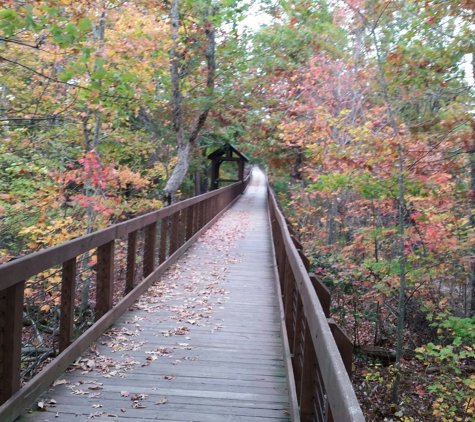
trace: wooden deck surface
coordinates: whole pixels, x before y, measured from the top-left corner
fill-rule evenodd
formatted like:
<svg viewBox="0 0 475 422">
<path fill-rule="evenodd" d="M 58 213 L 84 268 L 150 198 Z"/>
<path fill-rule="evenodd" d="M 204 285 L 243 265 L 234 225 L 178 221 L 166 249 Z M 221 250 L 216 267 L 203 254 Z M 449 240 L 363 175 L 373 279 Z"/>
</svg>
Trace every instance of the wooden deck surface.
<svg viewBox="0 0 475 422">
<path fill-rule="evenodd" d="M 20 417 L 21 421 L 144 421 L 148 420 L 221 422 L 232 421 L 289 421 L 288 404 L 278 306 L 267 212 L 265 183 L 263 173 L 255 171 L 253 179 L 245 194 L 164 276 L 89 349 L 70 371 L 59 378 L 54 386 L 37 401 L 45 403 L 46 411 L 34 409 Z"/>
</svg>

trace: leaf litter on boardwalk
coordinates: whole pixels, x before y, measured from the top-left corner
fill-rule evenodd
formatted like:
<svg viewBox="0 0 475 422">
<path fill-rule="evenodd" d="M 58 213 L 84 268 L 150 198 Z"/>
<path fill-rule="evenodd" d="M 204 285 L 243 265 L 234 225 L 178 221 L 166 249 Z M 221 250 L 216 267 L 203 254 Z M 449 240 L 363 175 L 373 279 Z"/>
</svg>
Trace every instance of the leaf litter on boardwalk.
<svg viewBox="0 0 475 422">
<path fill-rule="evenodd" d="M 187 340 L 191 338 L 187 335 L 193 328 L 208 325 L 213 326 L 211 333 L 226 327 L 213 321 L 214 305 L 225 305 L 230 299 L 226 284 L 231 266 L 241 261 L 230 251 L 236 247 L 238 240 L 244 237 L 244 232 L 249 224 L 249 213 L 245 211 L 237 211 L 229 210 L 219 221 L 200 237 L 198 244 L 211 252 L 209 258 L 198 258 L 199 265 L 190 255 L 195 245 L 182 257 L 180 261 L 169 268 L 158 282 L 151 286 L 147 293 L 140 297 L 130 309 L 145 310 L 151 317 L 136 315 L 124 324 L 133 325 L 134 329 L 113 327 L 102 335 L 100 345 L 109 347 L 113 353 L 122 352 L 139 352 L 147 342 L 138 339 L 144 330 L 143 325 L 175 321 L 177 325 L 174 329 L 161 330 L 161 334 L 167 337 L 182 336 Z M 97 372 L 108 378 L 116 376 L 124 377 L 137 366 L 148 366 L 159 358 L 173 358 L 173 349 L 192 350 L 194 346 L 184 342 L 177 342 L 175 346 L 160 347 L 145 352 L 145 365 L 130 356 L 125 355 L 125 360 L 115 359 L 101 355 L 98 347 L 94 343 L 90 348 L 89 352 L 75 362 L 68 371 L 80 369 L 87 373 L 93 371 Z M 102 397 L 101 393 L 90 393 L 79 388 L 79 385 L 67 386 L 73 395 L 86 395 L 97 398 Z M 148 395 L 132 395 L 132 407 L 136 409 L 146 408 L 141 402 Z M 179 360 L 172 362 L 175 366 L 182 361 L 198 361 L 199 357 L 184 356 Z M 103 411 L 89 414 L 87 419 L 91 419 L 108 414 Z M 161 374 L 166 381 L 176 379 L 175 375 Z M 167 397 L 155 401 L 156 406 L 167 403 Z M 65 380 L 57 380 L 53 386 L 59 386 L 70 382 Z M 87 389 L 96 390 L 102 388 L 102 382 Z M 129 391 L 121 391 L 121 397 L 130 397 Z M 120 410 L 123 414 L 126 410 L 123 406 Z"/>
</svg>

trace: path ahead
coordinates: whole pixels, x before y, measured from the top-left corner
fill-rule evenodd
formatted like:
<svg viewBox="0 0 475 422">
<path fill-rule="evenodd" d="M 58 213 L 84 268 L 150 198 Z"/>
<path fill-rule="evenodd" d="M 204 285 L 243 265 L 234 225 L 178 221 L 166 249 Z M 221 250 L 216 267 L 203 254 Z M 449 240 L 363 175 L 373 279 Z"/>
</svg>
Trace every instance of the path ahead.
<svg viewBox="0 0 475 422">
<path fill-rule="evenodd" d="M 209 230 L 188 251 L 165 275 L 88 350 L 72 369 L 57 380 L 54 387 L 41 398 L 47 411 L 27 413 L 19 420 L 28 421 L 144 421 L 148 420 L 221 422 L 232 421 L 289 421 L 288 404 L 279 318 L 279 310 L 267 213 L 265 179 L 261 171 L 255 171 L 251 183 L 243 197 Z"/>
</svg>

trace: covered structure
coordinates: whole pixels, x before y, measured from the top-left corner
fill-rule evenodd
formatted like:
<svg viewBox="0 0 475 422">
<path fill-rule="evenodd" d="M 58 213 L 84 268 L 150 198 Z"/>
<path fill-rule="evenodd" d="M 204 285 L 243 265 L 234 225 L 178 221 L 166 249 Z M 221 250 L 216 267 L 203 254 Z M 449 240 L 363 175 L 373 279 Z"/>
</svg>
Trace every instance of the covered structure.
<svg viewBox="0 0 475 422">
<path fill-rule="evenodd" d="M 230 143 L 226 143 L 220 148 L 208 155 L 208 159 L 212 160 L 211 167 L 211 191 L 220 188 L 219 184 L 225 182 L 230 183 L 241 181 L 244 179 L 244 167 L 246 162 L 250 161 L 244 154 L 240 152 Z M 219 175 L 220 171 L 220 167 L 223 162 L 236 162 L 238 172 L 237 179 L 220 179 Z"/>
</svg>

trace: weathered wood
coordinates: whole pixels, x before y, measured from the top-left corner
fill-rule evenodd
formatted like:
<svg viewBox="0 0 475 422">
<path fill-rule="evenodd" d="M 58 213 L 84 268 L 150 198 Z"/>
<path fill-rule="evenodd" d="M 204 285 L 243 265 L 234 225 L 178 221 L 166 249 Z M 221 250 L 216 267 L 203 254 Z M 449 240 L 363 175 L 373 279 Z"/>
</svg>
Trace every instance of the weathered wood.
<svg viewBox="0 0 475 422">
<path fill-rule="evenodd" d="M 0 404 L 4 403 L 15 393 L 20 389 L 20 378 L 22 337 L 23 303 L 24 282 L 21 282 L 4 290 L 0 291 Z"/>
<path fill-rule="evenodd" d="M 96 300 L 95 315 L 97 321 L 111 309 L 113 305 L 113 298 L 114 266 L 114 241 L 111 241 L 97 248 L 97 279 Z"/>
<path fill-rule="evenodd" d="M 155 268 L 155 251 L 156 247 L 157 227 L 157 222 L 155 222 L 145 227 L 144 232 L 144 251 L 143 274 L 144 278 L 153 272 Z"/>
<path fill-rule="evenodd" d="M 304 254 L 302 250 L 298 250 L 298 252 L 300 259 L 301 259 L 304 266 L 307 272 L 309 272 L 310 268 L 310 262 L 306 255 Z"/>
<path fill-rule="evenodd" d="M 297 251 L 302 251 L 303 249 L 303 248 L 299 241 L 296 237 L 297 236 L 291 235 L 290 237 L 294 245 L 295 249 L 299 250 Z"/>
<path fill-rule="evenodd" d="M 269 197 L 269 206 L 275 209 L 278 228 L 283 234 L 283 239 L 287 256 L 292 273 L 295 278 L 295 284 L 299 291 L 307 318 L 308 326 L 316 354 L 318 365 L 325 370 L 321 374 L 321 379 L 332 414 L 337 421 L 365 421 L 345 368 L 324 313 L 308 274 L 294 244 L 294 241 L 288 231 L 285 219 L 278 209 L 274 194 L 270 190 Z"/>
<path fill-rule="evenodd" d="M 137 231 L 129 233 L 128 237 L 126 273 L 126 277 L 125 294 L 127 294 L 132 291 L 135 285 L 136 273 L 136 266 L 137 244 Z"/>
<path fill-rule="evenodd" d="M 318 297 L 322 307 L 322 309 L 326 317 L 328 318 L 330 317 L 331 299 L 331 294 L 329 290 L 318 277 L 314 274 L 309 274 L 309 277 L 312 284 Z"/>
<path fill-rule="evenodd" d="M 353 345 L 353 344 L 347 335 L 333 319 L 329 319 L 328 321 L 334 338 L 346 369 L 346 370 L 351 380 L 352 372 Z"/>
<path fill-rule="evenodd" d="M 62 352 L 72 343 L 73 339 L 74 305 L 76 282 L 76 257 L 63 263 L 62 272 L 61 297 L 60 323 L 59 344 L 59 351 Z"/>
</svg>

